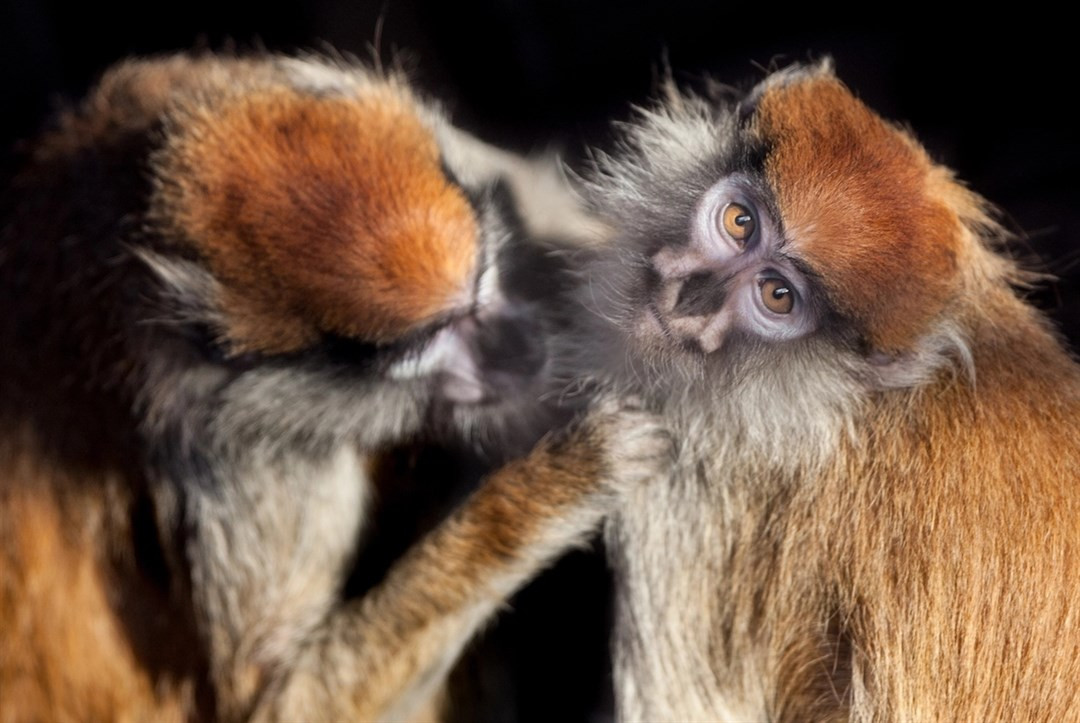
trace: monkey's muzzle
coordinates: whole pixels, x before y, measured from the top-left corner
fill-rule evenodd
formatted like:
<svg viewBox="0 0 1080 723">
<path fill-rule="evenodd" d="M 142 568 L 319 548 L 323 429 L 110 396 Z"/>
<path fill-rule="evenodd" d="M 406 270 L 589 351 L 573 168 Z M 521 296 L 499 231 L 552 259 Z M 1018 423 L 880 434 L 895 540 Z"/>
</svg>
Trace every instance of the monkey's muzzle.
<svg viewBox="0 0 1080 723">
<path fill-rule="evenodd" d="M 453 357 L 446 359 L 441 381 L 441 391 L 448 400 L 457 403 L 495 403 L 519 395 L 532 387 L 542 375 L 547 366 L 548 355 L 544 331 L 540 323 L 518 310 L 506 310 L 495 313 L 482 312 L 462 319 L 454 323 L 449 331 L 455 338 Z"/>
</svg>

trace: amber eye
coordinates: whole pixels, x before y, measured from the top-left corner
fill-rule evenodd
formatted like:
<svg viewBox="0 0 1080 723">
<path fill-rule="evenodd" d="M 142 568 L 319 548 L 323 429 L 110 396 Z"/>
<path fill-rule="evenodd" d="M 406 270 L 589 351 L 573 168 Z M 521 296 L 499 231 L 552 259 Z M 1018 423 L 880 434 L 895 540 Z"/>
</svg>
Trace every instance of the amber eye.
<svg viewBox="0 0 1080 723">
<path fill-rule="evenodd" d="M 752 235 L 756 225 L 755 220 L 750 210 L 744 206 L 737 203 L 729 203 L 721 212 L 720 224 L 723 231 L 742 246 Z"/>
<path fill-rule="evenodd" d="M 785 279 L 776 277 L 764 278 L 760 283 L 761 298 L 766 307 L 771 311 L 778 314 L 787 314 L 792 311 L 794 304 L 794 293 L 792 287 Z"/>
</svg>

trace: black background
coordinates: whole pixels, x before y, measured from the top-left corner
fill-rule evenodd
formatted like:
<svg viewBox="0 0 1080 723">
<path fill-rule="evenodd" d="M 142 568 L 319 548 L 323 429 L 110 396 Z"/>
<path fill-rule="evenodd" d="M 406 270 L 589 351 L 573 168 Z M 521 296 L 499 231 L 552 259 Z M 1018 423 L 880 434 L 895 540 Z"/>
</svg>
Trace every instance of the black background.
<svg viewBox="0 0 1080 723">
<path fill-rule="evenodd" d="M 165 3 L 0 2 L 0 162 L 5 172 L 13 168 L 15 141 L 32 136 L 58 104 L 74 102 L 106 67 L 124 56 L 195 48 L 286 51 L 334 48 L 364 57 L 401 58 L 419 86 L 446 103 L 456 123 L 496 143 L 522 151 L 558 146 L 574 162 L 587 144 L 607 144 L 611 119 L 627 118 L 632 104 L 646 101 L 667 64 L 678 81 L 692 86 L 708 74 L 729 83 L 752 83 L 771 65 L 833 55 L 839 76 L 882 115 L 908 124 L 938 159 L 1003 210 L 1005 224 L 1019 235 L 1012 248 L 1032 267 L 1053 272 L 1060 280 L 1046 283 L 1033 298 L 1054 317 L 1075 345 L 1080 339 L 1080 209 L 1077 205 L 1080 151 L 1072 109 L 1077 40 L 1069 37 L 1072 23 L 1026 7 L 1006 17 L 950 18 L 908 5 L 883 5 L 838 17 L 810 9 L 794 14 L 776 5 L 703 4 L 684 0 L 631 4 L 608 0 L 409 0 L 402 2 L 315 0 L 239 4 L 201 0 Z M 492 718 L 575 719 L 580 711 L 607 709 L 592 676 L 602 664 L 604 632 L 586 628 L 605 624 L 604 584 L 595 580 L 597 558 L 578 554 L 515 602 L 517 609 L 546 617 L 547 623 L 535 627 L 526 614 L 509 623 L 512 632 L 489 643 L 511 647 L 516 675 L 475 669 L 473 676 L 503 688 L 516 678 L 517 700 Z"/>
</svg>

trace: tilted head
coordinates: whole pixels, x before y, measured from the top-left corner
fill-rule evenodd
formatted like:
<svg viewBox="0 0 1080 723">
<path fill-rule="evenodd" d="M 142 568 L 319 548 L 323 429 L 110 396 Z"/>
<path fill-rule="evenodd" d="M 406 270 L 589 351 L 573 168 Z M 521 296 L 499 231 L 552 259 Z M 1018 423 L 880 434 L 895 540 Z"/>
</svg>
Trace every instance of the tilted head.
<svg viewBox="0 0 1080 723">
<path fill-rule="evenodd" d="M 815 368 L 814 358 L 825 356 L 856 386 L 884 387 L 913 384 L 928 377 L 949 358 L 964 355 L 962 334 L 956 325 L 974 285 L 1002 275 L 1005 269 L 984 249 L 978 233 L 990 227 L 979 200 L 956 183 L 904 130 L 877 117 L 822 65 L 776 72 L 743 97 L 719 101 L 677 94 L 657 110 L 644 111 L 615 154 L 602 157 L 589 186 L 594 199 L 618 232 L 607 265 L 599 267 L 593 286 L 606 315 L 626 333 L 630 357 L 652 363 L 654 375 L 697 378 L 712 367 L 730 367 L 750 358 L 747 375 L 794 374 Z"/>
</svg>

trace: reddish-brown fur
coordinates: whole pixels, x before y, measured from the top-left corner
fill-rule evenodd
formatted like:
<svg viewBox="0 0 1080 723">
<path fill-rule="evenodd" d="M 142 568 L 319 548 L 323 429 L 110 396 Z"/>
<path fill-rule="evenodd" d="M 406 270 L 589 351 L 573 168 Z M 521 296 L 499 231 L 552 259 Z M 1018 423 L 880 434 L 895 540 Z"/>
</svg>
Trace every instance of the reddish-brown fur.
<svg viewBox="0 0 1080 723">
<path fill-rule="evenodd" d="M 872 345 L 883 350 L 905 351 L 956 290 L 950 280 L 956 269 L 958 222 L 928 185 L 934 168 L 923 150 L 904 133 L 869 111 L 835 77 L 823 76 L 769 89 L 762 97 L 755 116 L 758 131 L 773 150 L 766 168 L 791 240 L 821 274 L 837 307 L 861 325 Z"/>
<path fill-rule="evenodd" d="M 781 493 L 766 506 L 751 504 L 741 522 L 750 542 L 728 571 L 738 595 L 752 595 L 765 605 L 745 612 L 778 663 L 770 676 L 776 686 L 773 712 L 785 720 L 821 719 L 855 713 L 859 720 L 1060 720 L 1080 707 L 1080 647 L 1078 589 L 1080 585 L 1080 496 L 1077 489 L 1080 441 L 1074 420 L 1080 415 L 1080 374 L 1034 312 L 1006 293 L 989 291 L 980 300 L 986 318 L 972 320 L 977 386 L 961 376 L 947 376 L 923 390 L 909 394 L 887 394 L 875 402 L 855 445 L 846 447 L 825 475 L 791 494 Z M 867 696 L 853 691 L 853 669 Z"/>
<path fill-rule="evenodd" d="M 359 598 L 346 589 L 369 514 L 371 454 L 439 426 L 440 383 L 434 369 L 391 380 L 382 369 L 423 348 L 424 337 L 350 361 L 339 358 L 334 333 L 359 346 L 392 341 L 459 311 L 476 315 L 504 301 L 490 286 L 473 295 L 482 246 L 494 256 L 503 239 L 480 225 L 466 196 L 502 175 L 502 154 L 462 137 L 397 78 L 313 60 L 211 58 L 134 61 L 110 71 L 93 94 L 30 150 L 30 162 L 0 200 L 0 307 L 0 392 L 0 723 L 43 720 L 361 720 L 405 717 L 432 693 L 477 628 L 540 568 L 595 529 L 622 490 L 666 465 L 668 440 L 649 415 L 614 408 L 589 417 L 575 438 L 548 439 L 532 456 L 492 475 L 478 492 Z M 230 352 L 289 352 L 316 342 L 310 356 L 222 362 L 217 340 Z M 462 411 L 462 427 L 485 426 L 488 408 Z M 483 218 L 492 225 L 513 220 L 481 198 Z M 477 171 L 481 179 L 461 189 L 448 173 Z"/>
<path fill-rule="evenodd" d="M 174 180 L 159 189 L 160 216 L 204 255 L 223 287 L 229 338 L 234 351 L 286 352 L 302 348 L 324 331 L 382 342 L 396 340 L 432 318 L 465 307 L 477 260 L 477 223 L 466 196 L 445 177 L 434 136 L 417 115 L 417 109 L 401 91 L 388 87 L 372 87 L 358 96 L 317 97 L 282 86 L 226 98 L 190 109 L 158 161 L 160 177 Z"/>
</svg>

